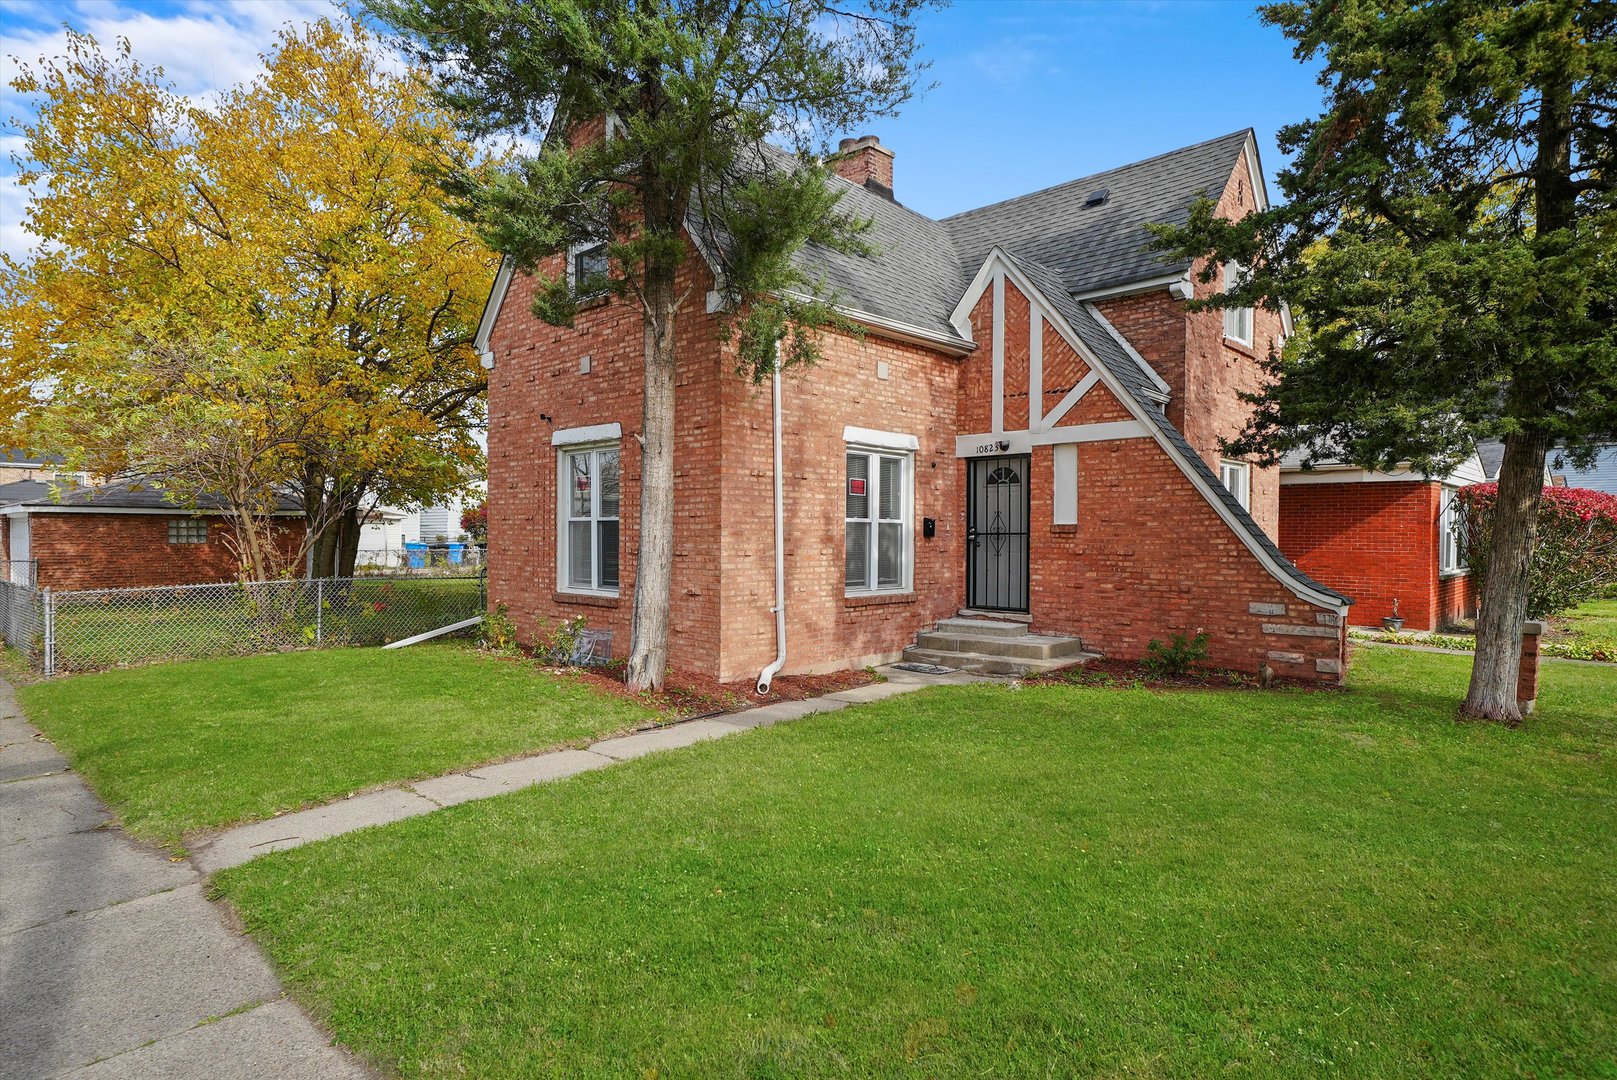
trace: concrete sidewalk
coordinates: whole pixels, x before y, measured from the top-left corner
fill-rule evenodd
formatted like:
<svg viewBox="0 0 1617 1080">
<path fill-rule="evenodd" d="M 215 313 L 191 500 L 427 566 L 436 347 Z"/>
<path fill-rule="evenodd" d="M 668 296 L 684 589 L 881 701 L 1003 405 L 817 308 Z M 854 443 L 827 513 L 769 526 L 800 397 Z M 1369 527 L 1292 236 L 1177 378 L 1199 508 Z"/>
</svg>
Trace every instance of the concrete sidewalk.
<svg viewBox="0 0 1617 1080">
<path fill-rule="evenodd" d="M 938 685 L 958 685 L 983 678 L 963 673 L 928 675 L 888 667 L 880 669 L 887 680 L 812 699 L 782 702 L 722 716 L 683 722 L 658 729 L 596 742 L 586 748 L 554 751 L 405 785 L 385 788 L 338 802 L 221 832 L 191 845 L 191 858 L 205 874 L 238 865 L 269 852 L 284 850 L 370 826 L 387 824 L 461 803 L 489 797 L 605 767 L 654 752 L 675 749 L 757 728 Z"/>
<path fill-rule="evenodd" d="M 117 1078 L 346 1080 L 373 1075 L 335 1047 L 297 1007 L 285 999 L 275 976 L 250 940 L 230 930 L 205 897 L 200 871 L 131 841 L 52 746 L 22 719 L 9 685 L 0 680 L 0 1075 L 10 1080 L 58 1077 L 92 1080 Z"/>
</svg>

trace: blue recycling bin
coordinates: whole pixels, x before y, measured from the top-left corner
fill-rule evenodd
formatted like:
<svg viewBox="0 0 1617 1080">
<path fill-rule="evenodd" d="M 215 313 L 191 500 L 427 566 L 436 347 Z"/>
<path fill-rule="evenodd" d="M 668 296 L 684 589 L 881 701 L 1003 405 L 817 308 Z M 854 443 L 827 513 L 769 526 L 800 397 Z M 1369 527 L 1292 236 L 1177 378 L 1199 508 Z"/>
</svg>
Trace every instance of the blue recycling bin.
<svg viewBox="0 0 1617 1080">
<path fill-rule="evenodd" d="M 406 553 L 407 567 L 413 569 L 422 569 L 426 567 L 428 554 L 428 545 L 420 542 L 406 542 L 404 546 Z"/>
<path fill-rule="evenodd" d="M 454 566 L 460 566 L 463 562 L 466 545 L 462 543 L 448 543 L 448 549 L 447 560 L 449 565 Z"/>
</svg>

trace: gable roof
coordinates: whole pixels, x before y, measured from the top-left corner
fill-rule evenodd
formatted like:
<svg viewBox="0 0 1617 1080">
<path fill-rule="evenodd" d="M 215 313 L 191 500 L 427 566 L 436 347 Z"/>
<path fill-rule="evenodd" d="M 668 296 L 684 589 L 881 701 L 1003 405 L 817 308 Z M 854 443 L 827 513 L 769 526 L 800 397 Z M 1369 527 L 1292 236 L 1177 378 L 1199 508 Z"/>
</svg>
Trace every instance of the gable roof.
<svg viewBox="0 0 1617 1080">
<path fill-rule="evenodd" d="M 1089 175 L 1043 190 L 943 219 L 962 262 L 975 268 L 995 245 L 1057 270 L 1067 290 L 1078 294 L 1157 278 L 1184 275 L 1191 267 L 1191 260 L 1164 261 L 1160 253 L 1145 248 L 1151 238 L 1144 223 L 1184 224 L 1192 204 L 1203 195 L 1219 198 L 1244 149 L 1248 150 L 1253 170 L 1254 193 L 1262 205 L 1264 198 L 1252 129 L 1246 129 L 1117 168 Z M 1102 188 L 1108 192 L 1105 203 L 1086 208 L 1085 199 Z"/>
<path fill-rule="evenodd" d="M 1075 299 L 1066 289 L 1057 271 L 995 248 L 989 258 L 999 257 L 1028 280 L 1036 293 L 1030 299 L 1059 315 L 1084 349 L 1112 375 L 1130 400 L 1123 402 L 1138 417 L 1148 424 L 1155 439 L 1274 576 L 1292 591 L 1312 601 L 1345 610 L 1352 600 L 1308 576 L 1291 562 L 1170 421 L 1155 396 L 1153 383 L 1092 305 Z"/>
<path fill-rule="evenodd" d="M 1190 260 L 1167 260 L 1147 247 L 1146 223 L 1184 223 L 1191 205 L 1202 195 L 1219 196 L 1245 149 L 1253 188 L 1261 206 L 1267 204 L 1253 132 L 1247 129 L 937 221 L 876 192 L 834 175 L 827 180 L 842 194 L 841 208 L 852 217 L 872 222 L 865 238 L 872 253 L 855 256 L 817 245 L 806 245 L 793 259 L 804 276 L 834 296 L 839 310 L 850 318 L 933 343 L 957 354 L 971 351 L 973 342 L 959 334 L 948 318 L 975 271 L 996 245 L 1053 270 L 1067 291 L 1081 294 L 1180 278 L 1190 270 Z M 476 336 L 475 349 L 484 354 L 514 271 L 507 258 L 496 276 Z M 716 264 L 707 245 L 723 245 L 726 239 L 692 207 L 687 226 L 703 255 Z M 797 160 L 784 150 L 766 144 L 761 168 L 791 169 Z M 1090 192 L 1106 187 L 1109 198 L 1098 207 L 1083 206 Z"/>
</svg>

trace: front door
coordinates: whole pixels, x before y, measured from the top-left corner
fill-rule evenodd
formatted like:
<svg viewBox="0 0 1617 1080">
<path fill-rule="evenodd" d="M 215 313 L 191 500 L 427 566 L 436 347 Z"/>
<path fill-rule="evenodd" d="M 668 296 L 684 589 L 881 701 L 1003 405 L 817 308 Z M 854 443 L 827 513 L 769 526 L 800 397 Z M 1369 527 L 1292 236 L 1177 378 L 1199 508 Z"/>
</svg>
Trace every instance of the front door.
<svg viewBox="0 0 1617 1080">
<path fill-rule="evenodd" d="M 967 581 L 967 606 L 976 609 L 1021 612 L 1028 611 L 1029 549 L 1029 501 L 1030 457 L 1025 455 L 974 459 L 967 461 L 967 531 L 966 535 Z"/>
</svg>

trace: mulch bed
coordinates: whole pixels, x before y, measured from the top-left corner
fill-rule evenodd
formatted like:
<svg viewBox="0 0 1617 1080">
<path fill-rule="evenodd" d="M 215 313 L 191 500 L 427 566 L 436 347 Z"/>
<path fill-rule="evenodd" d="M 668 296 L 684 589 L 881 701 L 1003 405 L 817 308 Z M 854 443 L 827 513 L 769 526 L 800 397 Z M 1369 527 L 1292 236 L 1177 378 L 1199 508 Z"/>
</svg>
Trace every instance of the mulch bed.
<svg viewBox="0 0 1617 1080">
<path fill-rule="evenodd" d="M 849 670 L 820 675 L 780 675 L 773 678 L 769 695 L 758 695 L 753 679 L 724 683 L 692 672 L 669 668 L 662 691 L 632 692 L 624 684 L 625 666 L 621 660 L 602 667 L 554 669 L 606 693 L 614 694 L 655 710 L 664 716 L 663 723 L 703 716 L 734 712 L 771 703 L 808 699 L 880 681 L 880 677 L 863 670 Z"/>
<path fill-rule="evenodd" d="M 1196 690 L 1258 690 L 1263 688 L 1255 675 L 1227 669 L 1197 668 L 1181 676 L 1165 676 L 1152 673 L 1142 662 L 1097 657 L 1078 665 L 1023 679 L 1024 683 L 1032 685 L 1071 685 L 1105 688 L 1183 689 Z M 1339 689 L 1338 685 L 1278 677 L 1270 683 L 1270 688 L 1280 688 L 1332 692 Z"/>
</svg>

